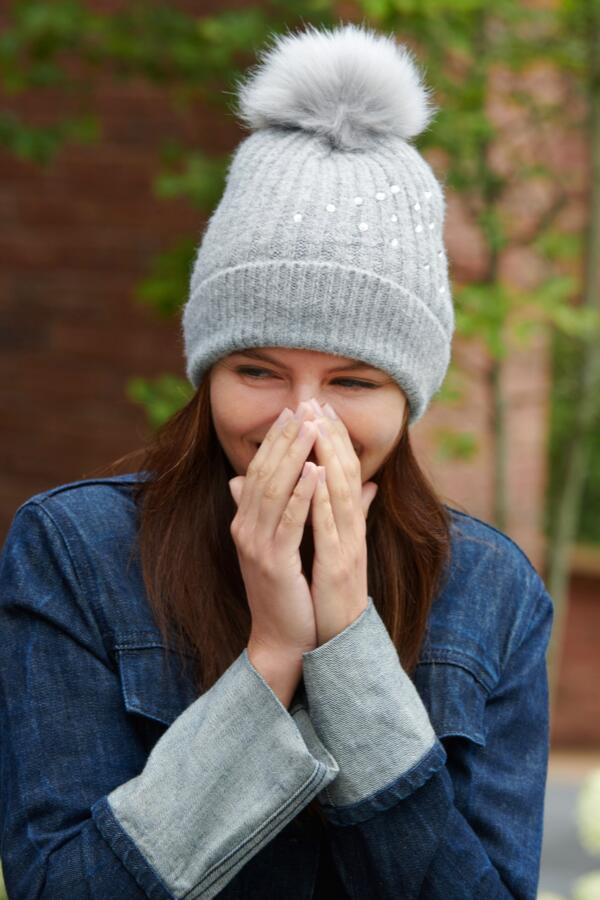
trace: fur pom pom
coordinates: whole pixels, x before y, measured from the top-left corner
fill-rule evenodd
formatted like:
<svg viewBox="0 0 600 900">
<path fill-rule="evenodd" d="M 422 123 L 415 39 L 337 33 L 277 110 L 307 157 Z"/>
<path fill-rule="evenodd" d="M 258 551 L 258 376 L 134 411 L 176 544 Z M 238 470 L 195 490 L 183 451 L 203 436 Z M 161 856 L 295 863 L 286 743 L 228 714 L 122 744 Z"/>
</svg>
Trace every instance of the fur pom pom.
<svg viewBox="0 0 600 900">
<path fill-rule="evenodd" d="M 259 62 L 245 82 L 238 83 L 238 116 L 252 131 L 276 125 L 301 129 L 321 135 L 336 149 L 353 150 L 366 148 L 373 139 L 392 135 L 409 140 L 424 130 L 437 110 L 430 102 L 430 90 L 423 85 L 420 72 L 409 48 L 398 44 L 393 39 L 357 25 L 349 24 L 320 32 L 311 24 L 300 34 L 275 35 L 275 44 L 259 56 Z"/>
</svg>

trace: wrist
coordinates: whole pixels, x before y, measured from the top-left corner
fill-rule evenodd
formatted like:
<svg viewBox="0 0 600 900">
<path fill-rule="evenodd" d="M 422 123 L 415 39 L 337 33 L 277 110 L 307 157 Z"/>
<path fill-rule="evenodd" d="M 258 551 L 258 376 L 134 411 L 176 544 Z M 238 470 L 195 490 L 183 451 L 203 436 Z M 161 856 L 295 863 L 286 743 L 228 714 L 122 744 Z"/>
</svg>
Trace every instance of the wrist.
<svg viewBox="0 0 600 900">
<path fill-rule="evenodd" d="M 270 651 L 263 647 L 255 645 L 249 642 L 247 649 L 247 655 L 250 663 L 277 696 L 284 707 L 289 708 L 303 671 L 303 659 L 301 653 L 282 653 Z"/>
</svg>

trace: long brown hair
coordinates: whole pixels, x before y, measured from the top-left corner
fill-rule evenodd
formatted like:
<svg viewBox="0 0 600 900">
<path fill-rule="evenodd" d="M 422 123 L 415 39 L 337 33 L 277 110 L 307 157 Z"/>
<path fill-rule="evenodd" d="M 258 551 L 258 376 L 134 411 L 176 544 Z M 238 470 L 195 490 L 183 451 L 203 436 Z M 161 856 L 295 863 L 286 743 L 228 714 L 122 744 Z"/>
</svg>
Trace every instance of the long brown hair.
<svg viewBox="0 0 600 900">
<path fill-rule="evenodd" d="M 133 470 L 146 476 L 134 485 L 134 498 L 139 511 L 138 545 L 147 597 L 167 647 L 186 648 L 184 666 L 195 660 L 194 678 L 198 695 L 208 690 L 247 646 L 252 623 L 230 525 L 236 510 L 227 482 L 237 474 L 224 453 L 213 426 L 210 405 L 210 376 L 206 375 L 191 400 L 158 429 L 151 444 L 116 461 L 102 470 L 102 474 Z M 407 424 L 409 409 L 408 403 L 398 442 L 373 478 L 380 488 L 369 510 L 367 524 L 368 590 L 398 651 L 400 661 L 408 674 L 414 671 L 425 634 L 429 611 L 444 577 L 450 557 L 450 515 L 416 461 L 411 448 Z M 316 798 L 306 809 L 321 814 Z"/>
</svg>

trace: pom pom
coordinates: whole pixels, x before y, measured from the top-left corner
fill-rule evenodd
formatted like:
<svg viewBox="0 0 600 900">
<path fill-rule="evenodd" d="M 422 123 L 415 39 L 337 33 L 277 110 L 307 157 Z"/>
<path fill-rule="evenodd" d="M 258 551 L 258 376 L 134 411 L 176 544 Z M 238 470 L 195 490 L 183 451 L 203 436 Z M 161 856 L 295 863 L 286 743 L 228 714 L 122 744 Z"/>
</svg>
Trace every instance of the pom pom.
<svg viewBox="0 0 600 900">
<path fill-rule="evenodd" d="M 312 25 L 299 34 L 275 35 L 274 45 L 261 53 L 258 62 L 245 82 L 238 82 L 238 117 L 252 130 L 276 126 L 302 129 L 323 136 L 335 149 L 350 150 L 364 149 L 375 139 L 394 136 L 406 139 L 413 138 L 424 130 L 437 110 L 430 102 L 430 91 L 422 82 L 421 75 L 410 49 L 396 43 L 394 39 L 353 24 L 321 32 Z"/>
</svg>

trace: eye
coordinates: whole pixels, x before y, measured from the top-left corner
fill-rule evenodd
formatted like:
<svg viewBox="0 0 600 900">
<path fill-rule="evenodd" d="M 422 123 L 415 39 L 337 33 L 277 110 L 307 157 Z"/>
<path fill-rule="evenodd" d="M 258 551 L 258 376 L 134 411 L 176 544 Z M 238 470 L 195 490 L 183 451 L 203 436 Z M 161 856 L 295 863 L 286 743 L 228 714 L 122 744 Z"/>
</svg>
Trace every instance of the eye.
<svg viewBox="0 0 600 900">
<path fill-rule="evenodd" d="M 375 389 L 378 385 L 368 382 L 356 379 L 346 378 L 337 378 L 333 383 L 343 384 L 351 390 L 357 390 L 362 388 L 369 389 Z M 243 366 L 236 369 L 239 374 L 246 375 L 257 380 L 262 380 L 259 375 L 264 374 L 268 376 L 273 374 L 270 370 L 254 367 Z"/>
</svg>

